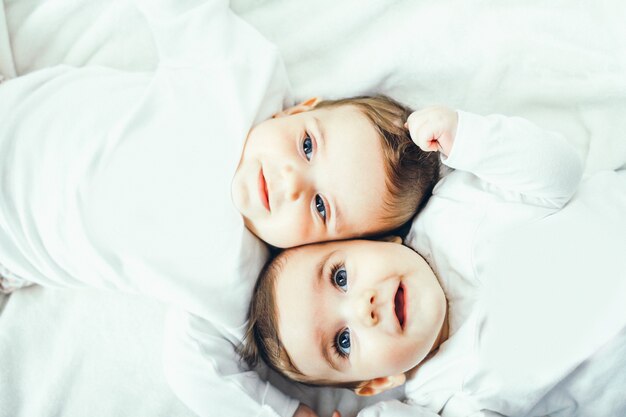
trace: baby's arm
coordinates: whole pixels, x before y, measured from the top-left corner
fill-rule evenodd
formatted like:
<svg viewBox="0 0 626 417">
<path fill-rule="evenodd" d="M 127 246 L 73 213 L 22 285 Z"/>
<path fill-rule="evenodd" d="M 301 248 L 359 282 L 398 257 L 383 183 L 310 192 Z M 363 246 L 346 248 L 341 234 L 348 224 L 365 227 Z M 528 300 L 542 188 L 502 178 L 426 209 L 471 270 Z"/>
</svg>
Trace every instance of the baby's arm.
<svg viewBox="0 0 626 417">
<path fill-rule="evenodd" d="M 291 417 L 299 406 L 297 401 L 289 398 L 267 382 L 261 380 L 256 372 L 243 370 L 235 347 L 224 334 L 206 321 L 179 310 L 172 309 L 168 314 L 165 331 L 164 348 L 164 366 L 167 379 L 175 394 L 200 417 L 221 416 Z"/>
<path fill-rule="evenodd" d="M 426 151 L 438 151 L 442 153 L 442 163 L 458 170 L 470 172 L 485 181 L 501 189 L 523 195 L 525 202 L 552 207 L 561 207 L 569 200 L 577 188 L 582 175 L 583 166 L 578 155 L 571 145 L 559 134 L 541 129 L 525 119 L 500 115 L 482 116 L 460 111 L 456 111 L 443 107 L 432 107 L 413 113 L 408 119 L 407 126 L 415 143 Z"/>
</svg>

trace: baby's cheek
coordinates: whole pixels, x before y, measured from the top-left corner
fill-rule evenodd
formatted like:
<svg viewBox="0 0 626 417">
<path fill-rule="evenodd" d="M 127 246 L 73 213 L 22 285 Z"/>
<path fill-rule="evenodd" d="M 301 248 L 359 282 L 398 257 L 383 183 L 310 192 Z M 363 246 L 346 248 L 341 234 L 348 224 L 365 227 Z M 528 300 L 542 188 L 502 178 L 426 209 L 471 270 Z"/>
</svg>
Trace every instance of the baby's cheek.
<svg viewBox="0 0 626 417">
<path fill-rule="evenodd" d="M 266 225 L 268 235 L 272 236 L 274 241 L 280 241 L 283 248 L 297 246 L 316 241 L 315 236 L 315 230 L 308 224 L 293 218 L 284 218 L 280 221 L 271 223 Z"/>
<path fill-rule="evenodd" d="M 406 346 L 400 343 L 396 343 L 394 348 L 389 358 L 390 360 L 389 366 L 393 369 L 394 374 L 402 373 L 414 367 L 419 362 L 419 358 L 417 358 L 416 351 L 410 346 Z"/>
</svg>

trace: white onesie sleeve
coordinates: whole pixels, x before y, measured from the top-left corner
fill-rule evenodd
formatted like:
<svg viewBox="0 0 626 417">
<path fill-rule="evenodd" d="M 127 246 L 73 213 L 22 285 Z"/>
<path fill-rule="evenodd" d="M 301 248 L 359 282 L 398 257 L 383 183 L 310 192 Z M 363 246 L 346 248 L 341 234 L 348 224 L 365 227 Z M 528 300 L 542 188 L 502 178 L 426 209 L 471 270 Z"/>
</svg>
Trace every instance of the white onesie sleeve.
<svg viewBox="0 0 626 417">
<path fill-rule="evenodd" d="M 236 350 L 237 338 L 227 339 L 223 331 L 219 331 L 209 322 L 179 310 L 172 309 L 167 316 L 164 346 L 164 365 L 166 376 L 176 395 L 191 409 L 200 416 L 285 417 L 292 416 L 299 404 L 297 400 L 290 399 L 268 382 L 261 381 L 258 374 L 253 371 L 245 371 Z"/>
<path fill-rule="evenodd" d="M 525 119 L 498 115 L 482 116 L 460 111 L 457 133 L 449 158 L 442 158 L 442 162 L 447 166 L 472 173 L 487 183 L 497 187 L 502 191 L 509 191 L 521 194 L 527 203 L 557 208 L 567 203 L 576 190 L 582 176 L 583 168 L 581 160 L 572 146 L 558 133 L 543 130 Z"/>
</svg>

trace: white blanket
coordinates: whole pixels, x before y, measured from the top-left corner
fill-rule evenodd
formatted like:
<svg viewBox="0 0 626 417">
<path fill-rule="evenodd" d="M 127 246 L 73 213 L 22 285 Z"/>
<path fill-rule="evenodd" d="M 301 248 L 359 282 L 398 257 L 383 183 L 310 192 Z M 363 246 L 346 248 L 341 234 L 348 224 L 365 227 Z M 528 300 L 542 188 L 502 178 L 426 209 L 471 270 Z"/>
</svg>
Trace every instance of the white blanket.
<svg viewBox="0 0 626 417">
<path fill-rule="evenodd" d="M 295 96 L 302 99 L 315 95 L 330 98 L 377 92 L 388 94 L 415 107 L 438 103 L 483 114 L 494 112 L 523 116 L 549 129 L 562 131 L 586 158 L 586 173 L 623 166 L 626 162 L 626 22 L 626 3 L 620 0 L 585 2 L 524 0 L 471 2 L 455 1 L 398 1 L 322 0 L 314 2 L 232 0 L 232 8 L 278 46 L 284 57 Z M 86 292 L 68 292 L 31 288 L 10 296 L 0 315 L 0 417 L 56 415 L 89 416 L 187 416 L 192 414 L 174 398 L 163 380 L 159 357 L 163 307 L 148 300 L 117 294 Z M 0 73 L 9 77 L 60 63 L 75 65 L 105 65 L 135 71 L 151 70 L 155 63 L 154 44 L 144 22 L 130 1 L 82 0 L 4 0 L 0 15 Z M 337 403 L 346 416 L 354 415 L 361 405 L 347 391 L 313 390 L 302 395 L 325 416 Z"/>
<path fill-rule="evenodd" d="M 1 295 L 0 304 L 6 303 L 0 314 L 0 417 L 69 416 L 165 416 L 194 417 L 193 413 L 175 397 L 169 388 L 162 371 L 161 344 L 165 314 L 162 306 L 145 298 L 108 292 L 86 291 L 68 291 L 32 286 L 14 293 L 9 297 Z"/>
</svg>

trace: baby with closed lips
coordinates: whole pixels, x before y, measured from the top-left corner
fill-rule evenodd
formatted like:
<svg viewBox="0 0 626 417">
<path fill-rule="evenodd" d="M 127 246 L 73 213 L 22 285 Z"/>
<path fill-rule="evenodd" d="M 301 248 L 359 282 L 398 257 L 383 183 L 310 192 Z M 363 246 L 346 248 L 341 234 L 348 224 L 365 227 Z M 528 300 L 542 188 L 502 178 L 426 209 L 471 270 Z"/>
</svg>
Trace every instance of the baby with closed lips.
<svg viewBox="0 0 626 417">
<path fill-rule="evenodd" d="M 446 298 L 437 278 L 424 259 L 408 247 L 401 245 L 399 240 L 388 242 L 360 240 L 332 242 L 301 247 L 285 251 L 266 266 L 257 284 L 251 305 L 249 331 L 241 354 L 252 364 L 260 357 L 278 371 L 292 379 L 309 384 L 350 387 L 359 395 L 372 395 L 405 383 L 407 373 L 429 356 L 447 337 L 447 305 Z"/>
<path fill-rule="evenodd" d="M 413 217 L 417 209 L 423 205 L 439 177 L 439 160 L 437 155 L 424 151 L 415 145 L 408 131 L 403 125 L 411 113 L 409 108 L 385 96 L 365 96 L 346 99 L 321 101 L 312 99 L 287 109 L 253 127 L 248 133 L 231 186 L 231 197 L 247 228 L 269 245 L 279 248 L 286 248 L 311 243 L 376 235 L 397 229 Z"/>
</svg>

